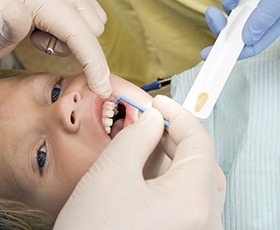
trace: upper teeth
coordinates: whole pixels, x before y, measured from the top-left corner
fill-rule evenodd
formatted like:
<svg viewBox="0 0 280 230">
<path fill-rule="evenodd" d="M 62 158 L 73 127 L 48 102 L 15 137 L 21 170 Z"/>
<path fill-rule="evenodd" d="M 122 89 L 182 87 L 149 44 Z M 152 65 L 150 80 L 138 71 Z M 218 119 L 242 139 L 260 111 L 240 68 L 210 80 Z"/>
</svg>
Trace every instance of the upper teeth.
<svg viewBox="0 0 280 230">
<path fill-rule="evenodd" d="M 117 109 L 117 105 L 113 102 L 107 101 L 103 104 L 102 113 L 102 122 L 106 132 L 109 134 L 111 133 L 111 127 L 113 123 L 113 117 L 118 113 Z"/>
</svg>

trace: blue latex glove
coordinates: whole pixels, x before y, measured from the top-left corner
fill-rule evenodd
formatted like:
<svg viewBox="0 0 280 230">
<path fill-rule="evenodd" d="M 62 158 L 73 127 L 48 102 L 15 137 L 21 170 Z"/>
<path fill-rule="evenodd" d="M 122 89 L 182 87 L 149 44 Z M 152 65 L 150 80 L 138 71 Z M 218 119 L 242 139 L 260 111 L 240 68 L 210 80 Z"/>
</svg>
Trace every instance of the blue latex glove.
<svg viewBox="0 0 280 230">
<path fill-rule="evenodd" d="M 280 35 L 280 0 L 260 0 L 256 9 L 252 13 L 245 24 L 243 29 L 242 36 L 245 45 L 239 57 L 239 60 L 254 56 L 260 53 L 275 41 Z M 224 27 L 227 21 L 221 11 L 212 7 L 207 9 L 205 15 L 206 21 L 209 27 L 213 33 L 217 36 Z M 222 4 L 225 11 L 228 15 L 237 5 L 239 0 L 222 0 Z M 212 47 L 207 47 L 201 51 L 201 57 L 204 61 L 206 59 Z"/>
</svg>

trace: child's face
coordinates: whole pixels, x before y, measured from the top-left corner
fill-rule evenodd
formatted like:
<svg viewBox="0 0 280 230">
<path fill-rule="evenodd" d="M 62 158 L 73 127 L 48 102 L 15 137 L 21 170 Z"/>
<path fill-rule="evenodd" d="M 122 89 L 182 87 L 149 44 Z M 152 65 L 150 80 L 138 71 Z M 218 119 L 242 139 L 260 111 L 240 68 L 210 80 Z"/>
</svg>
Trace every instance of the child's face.
<svg viewBox="0 0 280 230">
<path fill-rule="evenodd" d="M 0 197 L 16 200 L 54 215 L 58 213 L 81 177 L 85 174 L 111 140 L 102 123 L 102 114 L 111 113 L 102 109 L 104 102 L 113 100 L 122 94 L 140 104 L 151 100 L 150 96 L 135 86 L 115 76 L 111 76 L 111 82 L 113 89 L 113 95 L 108 99 L 101 99 L 91 92 L 87 85 L 85 77 L 82 73 L 74 77 L 64 78 L 61 83 L 57 83 L 57 77 L 45 74 L 23 78 L 13 78 L 0 80 L 0 149 Z M 138 115 L 138 111 L 131 107 L 127 106 L 127 117 L 125 123 L 119 122 L 120 127 L 126 126 L 134 122 Z"/>
</svg>

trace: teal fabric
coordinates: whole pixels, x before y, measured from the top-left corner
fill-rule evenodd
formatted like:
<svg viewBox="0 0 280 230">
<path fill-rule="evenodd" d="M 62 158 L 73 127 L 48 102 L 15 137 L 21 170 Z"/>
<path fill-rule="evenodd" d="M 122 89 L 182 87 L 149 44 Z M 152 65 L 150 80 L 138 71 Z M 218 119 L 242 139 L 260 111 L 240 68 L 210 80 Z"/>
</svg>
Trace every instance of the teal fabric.
<svg viewBox="0 0 280 230">
<path fill-rule="evenodd" d="M 201 121 L 209 132 L 214 142 L 216 151 L 215 155 L 226 176 L 227 182 L 227 193 L 224 210 L 222 218 L 225 230 L 247 230 L 256 229 L 265 230 L 280 229 L 280 40 L 278 40 L 268 49 L 256 57 L 237 62 L 209 118 Z M 171 94 L 174 99 L 182 104 L 189 90 L 203 63 L 201 63 L 191 69 L 173 77 L 171 85 Z"/>
</svg>

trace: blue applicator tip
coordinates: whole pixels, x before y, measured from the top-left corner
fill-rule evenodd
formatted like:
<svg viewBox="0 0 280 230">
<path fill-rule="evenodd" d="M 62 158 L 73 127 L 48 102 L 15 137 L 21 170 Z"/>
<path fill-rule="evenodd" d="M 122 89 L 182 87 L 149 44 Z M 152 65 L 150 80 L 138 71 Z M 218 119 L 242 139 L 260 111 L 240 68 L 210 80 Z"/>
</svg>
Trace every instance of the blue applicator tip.
<svg viewBox="0 0 280 230">
<path fill-rule="evenodd" d="M 123 96 L 119 96 L 114 102 L 115 104 L 119 104 L 122 100 L 123 101 L 136 108 L 140 111 L 143 112 L 145 111 L 145 108 L 139 105 L 127 98 Z M 170 124 L 170 122 L 164 119 L 164 125 L 168 127 Z"/>
</svg>

